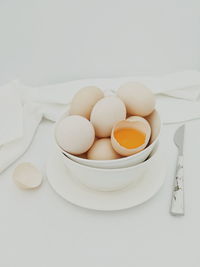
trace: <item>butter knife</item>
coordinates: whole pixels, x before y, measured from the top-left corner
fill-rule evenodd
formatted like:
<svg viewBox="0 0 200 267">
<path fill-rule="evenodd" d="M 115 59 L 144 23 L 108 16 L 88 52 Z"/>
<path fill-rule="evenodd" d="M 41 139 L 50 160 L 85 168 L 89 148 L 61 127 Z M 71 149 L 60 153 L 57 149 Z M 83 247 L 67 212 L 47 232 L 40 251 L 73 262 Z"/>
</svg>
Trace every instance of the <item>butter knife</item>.
<svg viewBox="0 0 200 267">
<path fill-rule="evenodd" d="M 176 131 L 174 137 L 174 142 L 178 149 L 178 153 L 176 171 L 175 176 L 173 189 L 172 196 L 171 207 L 170 211 L 172 215 L 184 215 L 184 180 L 183 161 L 183 151 L 184 141 L 185 125 L 181 125 Z"/>
</svg>

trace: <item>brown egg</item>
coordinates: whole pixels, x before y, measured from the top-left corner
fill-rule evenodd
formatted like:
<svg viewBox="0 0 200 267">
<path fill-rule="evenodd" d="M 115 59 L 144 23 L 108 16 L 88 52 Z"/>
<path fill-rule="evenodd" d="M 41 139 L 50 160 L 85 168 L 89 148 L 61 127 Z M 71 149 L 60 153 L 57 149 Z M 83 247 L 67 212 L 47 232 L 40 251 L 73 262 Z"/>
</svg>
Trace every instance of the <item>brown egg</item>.
<svg viewBox="0 0 200 267">
<path fill-rule="evenodd" d="M 88 151 L 88 150 L 92 145 L 94 141 L 95 136 L 95 132 L 92 124 L 86 118 L 76 115 L 72 115 L 66 117 L 59 122 L 55 130 L 55 134 L 56 140 L 59 146 L 64 150 L 72 154 L 77 155 L 82 154 Z"/>
<path fill-rule="evenodd" d="M 135 82 L 130 82 L 123 85 L 118 89 L 117 94 L 122 100 L 125 104 L 127 111 L 128 114 L 133 115 L 142 116 L 147 116 L 154 110 L 155 106 L 155 97 L 151 90 L 146 87 L 142 84 Z"/>
<path fill-rule="evenodd" d="M 161 128 L 161 122 L 160 117 L 157 111 L 158 110 L 154 110 L 151 114 L 144 118 L 149 122 L 151 129 L 151 137 L 149 143 L 150 144 L 154 142 L 154 141 L 158 136 L 160 132 Z"/>
<path fill-rule="evenodd" d="M 94 142 L 93 146 L 90 149 L 87 154 L 87 158 L 89 159 L 96 160 L 108 160 L 117 159 L 121 157 L 113 148 L 111 144 L 110 138 L 103 138 Z"/>
<path fill-rule="evenodd" d="M 98 88 L 94 86 L 89 86 L 81 89 L 76 93 L 72 100 L 70 107 L 69 114 L 72 115 L 79 115 L 84 117 L 88 119 L 90 118 L 90 114 L 94 105 L 95 105 L 97 101 L 104 97 L 104 93 Z"/>
<path fill-rule="evenodd" d="M 109 137 L 111 134 L 112 129 L 115 124 L 120 121 L 126 118 L 126 108 L 124 104 L 119 97 L 113 96 L 107 96 L 96 103 L 91 113 L 91 115 L 90 120 L 93 125 L 95 129 L 96 136 L 101 138 L 102 137 Z"/>
</svg>

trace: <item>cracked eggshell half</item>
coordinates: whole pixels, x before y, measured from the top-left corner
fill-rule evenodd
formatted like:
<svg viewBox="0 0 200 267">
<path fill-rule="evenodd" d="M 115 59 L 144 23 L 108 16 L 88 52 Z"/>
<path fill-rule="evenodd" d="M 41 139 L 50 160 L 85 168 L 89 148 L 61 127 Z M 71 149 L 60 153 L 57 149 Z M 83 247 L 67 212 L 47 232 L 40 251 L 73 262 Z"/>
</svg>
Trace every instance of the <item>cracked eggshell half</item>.
<svg viewBox="0 0 200 267">
<path fill-rule="evenodd" d="M 33 189 L 38 187 L 41 185 L 43 178 L 43 176 L 41 172 L 32 164 L 28 162 L 26 162 L 19 164 L 15 169 L 13 174 L 13 178 L 16 183 L 20 188 L 25 189 Z"/>
<path fill-rule="evenodd" d="M 133 155 L 145 149 L 146 145 L 147 146 L 151 136 L 151 128 L 148 122 L 148 121 L 141 117 L 137 116 L 132 116 L 125 120 L 121 121 L 116 124 L 113 128 L 111 136 L 111 142 L 113 147 L 116 152 L 123 156 L 128 156 Z M 123 146 L 117 141 L 114 134 L 116 130 L 123 129 L 134 129 L 139 131 L 145 134 L 145 139 L 144 143 L 140 146 L 136 148 L 130 148 L 130 149 Z"/>
</svg>

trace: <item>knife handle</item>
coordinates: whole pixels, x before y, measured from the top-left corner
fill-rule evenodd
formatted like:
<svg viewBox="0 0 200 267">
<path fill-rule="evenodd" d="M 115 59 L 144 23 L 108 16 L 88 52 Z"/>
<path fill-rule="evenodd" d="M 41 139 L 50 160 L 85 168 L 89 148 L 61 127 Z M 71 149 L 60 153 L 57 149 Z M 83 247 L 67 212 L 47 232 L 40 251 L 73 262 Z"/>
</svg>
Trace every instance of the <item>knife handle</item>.
<svg viewBox="0 0 200 267">
<path fill-rule="evenodd" d="M 184 180 L 183 161 L 183 156 L 178 156 L 176 172 L 176 175 L 174 181 L 173 191 L 172 196 L 171 209 L 170 211 L 172 215 L 184 215 Z"/>
</svg>

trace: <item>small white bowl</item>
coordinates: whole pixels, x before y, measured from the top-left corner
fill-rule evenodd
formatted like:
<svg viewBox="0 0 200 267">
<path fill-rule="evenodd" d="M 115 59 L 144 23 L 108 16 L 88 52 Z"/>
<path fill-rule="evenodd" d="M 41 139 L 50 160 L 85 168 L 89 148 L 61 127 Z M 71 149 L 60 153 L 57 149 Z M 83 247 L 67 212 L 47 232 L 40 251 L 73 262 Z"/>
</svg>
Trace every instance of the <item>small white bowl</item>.
<svg viewBox="0 0 200 267">
<path fill-rule="evenodd" d="M 99 191 L 113 191 L 121 189 L 131 184 L 135 184 L 143 175 L 146 171 L 156 163 L 159 156 L 159 143 L 154 148 L 152 152 L 147 160 L 135 166 L 124 168 L 107 169 L 99 168 L 95 168 L 82 165 L 72 160 L 63 154 L 60 154 L 64 163 L 68 169 L 71 173 L 73 177 L 88 187 L 92 188 Z"/>
<path fill-rule="evenodd" d="M 158 113 L 155 109 L 154 112 L 146 118 L 149 122 L 152 129 L 152 133 L 153 139 L 151 138 L 149 145 L 143 150 L 140 152 L 131 156 L 125 157 L 119 159 L 109 160 L 94 160 L 82 158 L 71 154 L 63 150 L 57 143 L 56 138 L 55 137 L 55 141 L 58 151 L 59 151 L 64 154 L 69 158 L 76 162 L 81 164 L 87 166 L 98 168 L 104 168 L 108 169 L 117 168 L 122 168 L 136 165 L 142 162 L 147 159 L 147 158 L 150 154 L 155 146 L 158 142 L 160 136 L 161 124 L 160 118 Z M 55 125 L 55 129 L 60 120 L 69 115 L 66 112 L 61 118 Z"/>
</svg>

